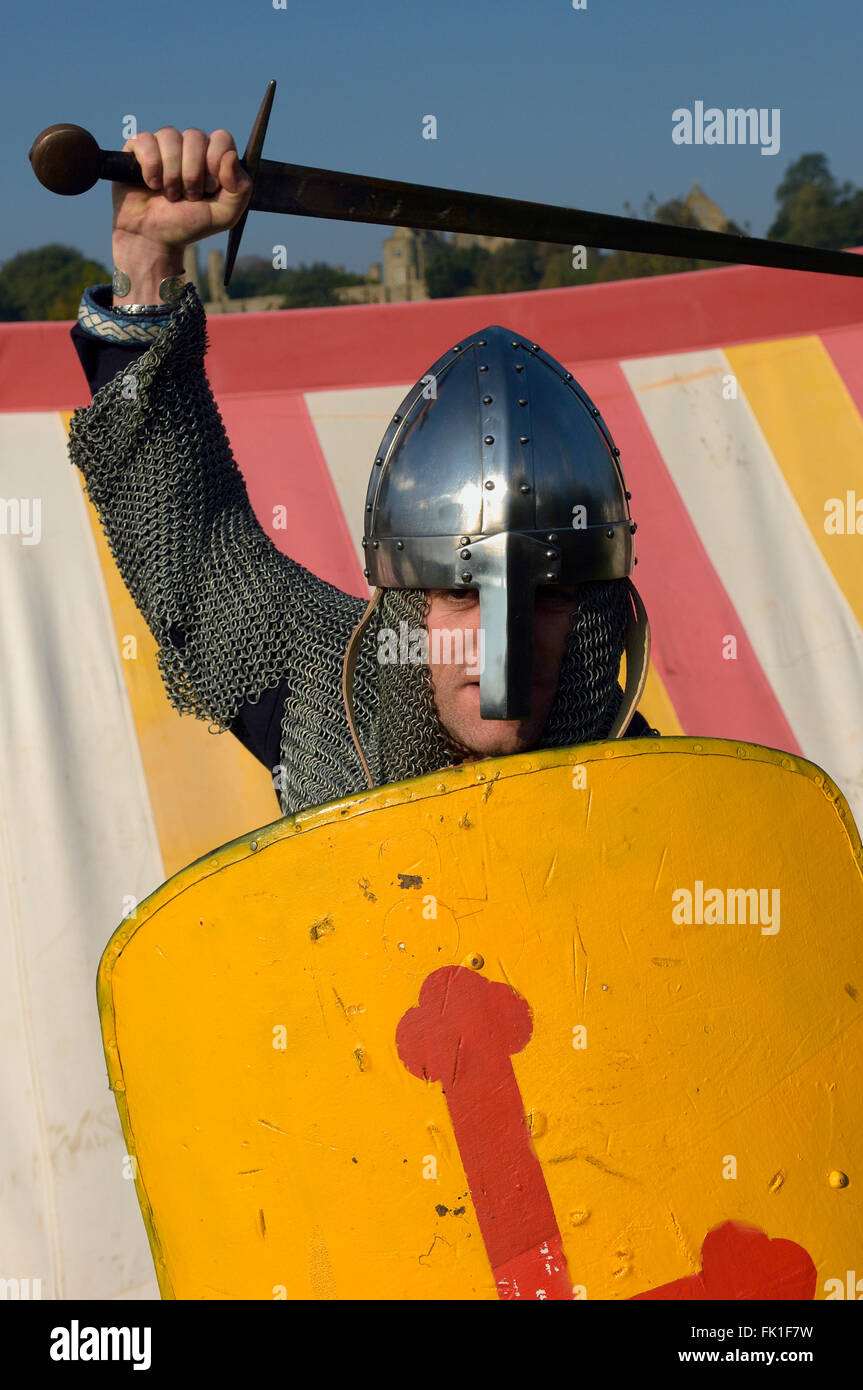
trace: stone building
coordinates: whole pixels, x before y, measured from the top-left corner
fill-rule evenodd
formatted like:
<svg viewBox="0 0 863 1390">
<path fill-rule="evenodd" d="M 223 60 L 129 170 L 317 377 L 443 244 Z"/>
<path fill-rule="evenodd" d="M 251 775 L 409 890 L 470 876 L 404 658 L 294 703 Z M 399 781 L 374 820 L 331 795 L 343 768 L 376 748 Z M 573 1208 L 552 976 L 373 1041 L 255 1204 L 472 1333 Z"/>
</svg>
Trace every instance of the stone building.
<svg viewBox="0 0 863 1390">
<path fill-rule="evenodd" d="M 692 212 L 701 228 L 712 231 L 723 232 L 729 227 L 729 221 L 715 202 L 706 195 L 699 185 L 695 183 L 684 201 L 684 205 Z"/>
</svg>

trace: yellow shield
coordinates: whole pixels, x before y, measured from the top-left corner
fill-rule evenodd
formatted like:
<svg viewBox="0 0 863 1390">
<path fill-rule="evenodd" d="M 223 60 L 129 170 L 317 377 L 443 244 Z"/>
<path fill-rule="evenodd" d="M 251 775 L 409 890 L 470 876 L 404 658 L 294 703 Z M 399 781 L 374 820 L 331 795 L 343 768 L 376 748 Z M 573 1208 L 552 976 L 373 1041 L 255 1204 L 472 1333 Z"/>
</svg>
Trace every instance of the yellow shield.
<svg viewBox="0 0 863 1390">
<path fill-rule="evenodd" d="M 672 738 L 595 745 L 487 761 L 374 791 L 272 825 L 197 861 L 158 890 L 116 931 L 101 961 L 99 991 L 105 1049 L 163 1295 L 176 1298 L 821 1298 L 837 1296 L 861 1261 L 861 1199 L 863 853 L 848 806 L 823 771 L 797 758 L 751 745 Z"/>
</svg>

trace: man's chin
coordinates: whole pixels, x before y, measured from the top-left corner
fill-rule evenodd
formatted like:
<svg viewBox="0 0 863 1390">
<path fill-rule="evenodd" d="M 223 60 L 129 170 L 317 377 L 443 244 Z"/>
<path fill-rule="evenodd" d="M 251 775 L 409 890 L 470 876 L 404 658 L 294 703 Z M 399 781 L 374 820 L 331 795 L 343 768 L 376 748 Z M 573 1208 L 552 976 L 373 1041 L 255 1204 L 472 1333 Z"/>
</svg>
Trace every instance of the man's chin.
<svg viewBox="0 0 863 1390">
<path fill-rule="evenodd" d="M 459 721 L 459 727 L 448 730 L 461 746 L 468 748 L 474 757 L 483 758 L 498 756 L 506 756 L 526 751 L 534 746 L 539 734 L 534 728 L 535 720 L 483 720 L 478 713 L 478 686 L 472 686 L 471 691 L 477 692 L 469 697 L 475 706 L 468 716 Z"/>
</svg>

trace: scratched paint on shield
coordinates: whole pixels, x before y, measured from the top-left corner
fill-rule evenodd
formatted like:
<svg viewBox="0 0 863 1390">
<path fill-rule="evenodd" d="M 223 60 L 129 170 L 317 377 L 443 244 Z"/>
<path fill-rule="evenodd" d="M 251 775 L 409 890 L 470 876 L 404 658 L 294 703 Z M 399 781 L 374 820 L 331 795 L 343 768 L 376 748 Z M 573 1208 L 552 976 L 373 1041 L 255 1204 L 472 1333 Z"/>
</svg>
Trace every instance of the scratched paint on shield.
<svg viewBox="0 0 863 1390">
<path fill-rule="evenodd" d="M 533 1150 L 526 1115 L 511 1060 L 532 1039 L 533 1023 L 529 1002 L 505 984 L 491 981 L 462 966 L 446 966 L 431 973 L 421 987 L 418 1005 L 405 1012 L 396 1029 L 396 1045 L 403 1064 L 415 1077 L 441 1085 L 500 1299 L 571 1300 L 574 1295 L 558 1224 L 539 1160 Z M 792 1240 L 771 1239 L 757 1227 L 727 1221 L 707 1233 L 701 1248 L 701 1271 L 635 1296 L 635 1300 L 755 1300 L 812 1299 L 815 1293 L 816 1269 L 808 1253 Z"/>
</svg>

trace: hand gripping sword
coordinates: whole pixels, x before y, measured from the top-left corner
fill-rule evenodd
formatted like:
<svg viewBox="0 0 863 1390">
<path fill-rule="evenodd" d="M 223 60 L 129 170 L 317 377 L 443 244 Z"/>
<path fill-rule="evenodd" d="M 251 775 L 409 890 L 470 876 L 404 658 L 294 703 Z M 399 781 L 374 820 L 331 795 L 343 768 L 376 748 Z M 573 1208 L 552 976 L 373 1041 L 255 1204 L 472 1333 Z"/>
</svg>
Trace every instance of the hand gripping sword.
<svg viewBox="0 0 863 1390">
<path fill-rule="evenodd" d="M 230 233 L 225 264 L 224 285 L 229 283 L 248 211 L 265 211 L 389 226 L 488 235 L 550 243 L 628 251 L 853 276 L 863 276 L 863 255 L 693 228 L 679 227 L 637 219 L 316 168 L 261 158 L 261 152 L 277 83 L 270 80 L 241 162 L 254 184 L 247 210 Z M 132 152 L 104 151 L 89 132 L 73 124 L 50 125 L 37 136 L 28 155 L 40 183 L 57 194 L 74 195 L 88 191 L 100 178 L 145 187 L 140 167 Z"/>
</svg>

